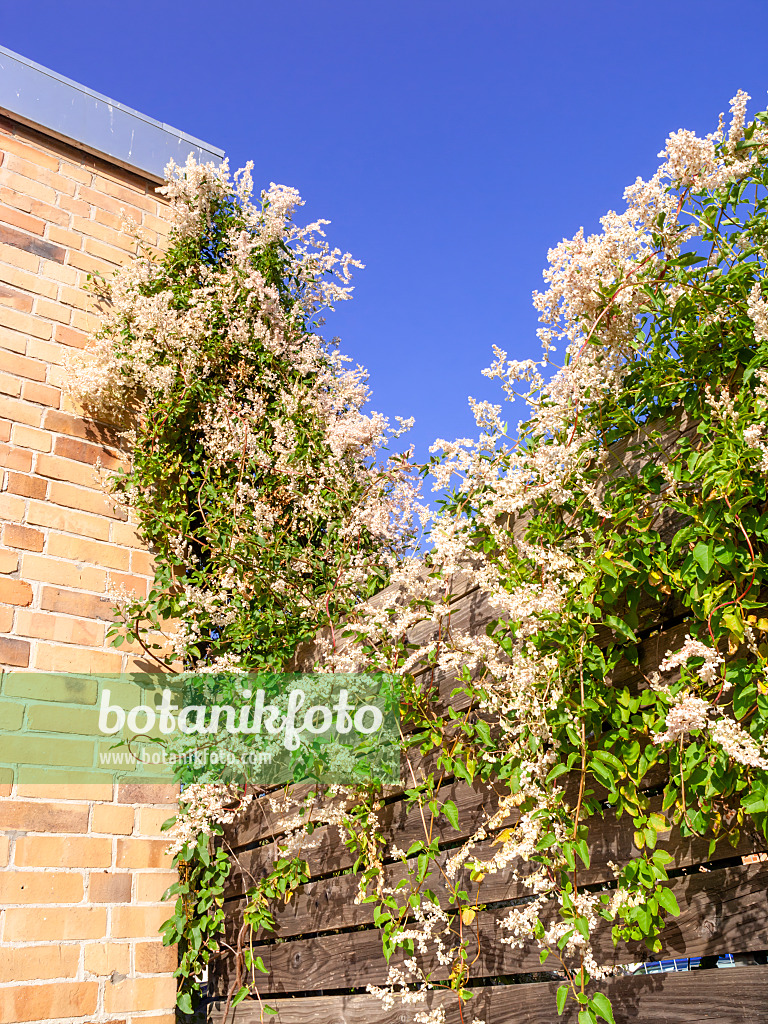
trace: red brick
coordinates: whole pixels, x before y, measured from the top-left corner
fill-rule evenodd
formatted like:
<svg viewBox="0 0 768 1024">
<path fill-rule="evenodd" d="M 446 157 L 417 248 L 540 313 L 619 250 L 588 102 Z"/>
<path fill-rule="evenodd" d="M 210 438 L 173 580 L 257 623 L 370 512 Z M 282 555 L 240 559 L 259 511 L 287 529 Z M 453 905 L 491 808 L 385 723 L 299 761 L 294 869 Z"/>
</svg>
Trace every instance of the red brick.
<svg viewBox="0 0 768 1024">
<path fill-rule="evenodd" d="M 38 552 L 42 550 L 44 543 L 44 534 L 38 531 L 14 524 L 6 524 L 3 533 L 3 539 L 5 544 L 10 547 L 15 547 Z"/>
<path fill-rule="evenodd" d="M 73 978 L 77 974 L 79 958 L 79 947 L 75 945 L 54 945 L 46 944 L 37 946 L 26 946 L 13 949 L 4 946 L 0 960 L 0 982 L 12 982 L 16 984 L 23 981 L 35 981 L 56 978 Z"/>
<path fill-rule="evenodd" d="M 31 296 L 5 285 L 0 285 L 0 304 L 24 312 L 30 312 L 32 309 L 33 300 Z"/>
<path fill-rule="evenodd" d="M 166 784 L 121 783 L 118 788 L 118 804 L 165 804 L 169 806 L 169 817 L 176 812 L 176 803 L 179 791 L 178 785 Z"/>
<path fill-rule="evenodd" d="M 42 410 L 37 406 L 27 402 L 2 396 L 0 400 L 0 417 L 9 419 L 14 423 L 34 427 L 39 427 L 42 420 Z"/>
<path fill-rule="evenodd" d="M 47 280 L 35 274 L 29 273 L 14 266 L 0 264 L 0 280 L 17 288 L 36 294 L 43 295 L 48 298 L 56 298 L 59 286 L 56 282 Z"/>
<path fill-rule="evenodd" d="M 38 217 L 35 217 L 12 206 L 7 208 L 7 206 L 0 209 L 0 221 L 5 224 L 14 226 L 26 232 L 43 237 L 45 229 L 45 222 Z"/>
<path fill-rule="evenodd" d="M 107 176 L 95 176 L 93 183 L 94 189 L 113 197 L 123 205 L 130 204 L 145 212 L 152 214 L 157 213 L 157 201 Z M 137 216 L 133 219 L 140 220 Z M 82 188 L 79 194 L 83 193 Z"/>
<path fill-rule="evenodd" d="M 67 211 L 35 198 L 23 195 L 11 189 L 4 187 L 0 187 L 0 201 L 9 206 L 24 213 L 30 214 L 45 223 L 52 223 L 64 226 L 69 223 L 69 215 Z"/>
<path fill-rule="evenodd" d="M 0 443 L 0 467 L 24 473 L 30 473 L 32 466 L 32 453 L 29 449 L 18 448 L 4 443 Z"/>
<path fill-rule="evenodd" d="M 31 501 L 29 507 L 26 518 L 26 522 L 32 525 L 48 527 L 70 533 L 106 541 L 110 536 L 110 525 L 112 521 L 103 517 L 79 512 L 46 503 Z M 114 541 L 119 544 L 124 542 L 116 535 Z M 116 527 L 124 524 L 115 523 Z"/>
<path fill-rule="evenodd" d="M 168 889 L 179 880 L 176 872 L 139 871 L 136 875 L 137 886 L 136 903 L 156 903 L 160 902 Z"/>
<path fill-rule="evenodd" d="M 53 503 L 82 511 L 94 513 L 123 521 L 127 520 L 127 513 L 121 509 L 116 507 L 113 502 L 100 493 L 58 481 L 53 481 L 50 486 L 49 500 Z"/>
<path fill-rule="evenodd" d="M 63 1016 L 67 1019 L 76 1019 L 96 1012 L 99 982 L 67 982 L 28 986 L 24 985 L 0 989 L 0 1020 L 20 1024 Z"/>
<path fill-rule="evenodd" d="M 86 347 L 89 341 L 88 335 L 82 331 L 60 323 L 55 326 L 54 333 L 55 340 L 71 347 L 82 349 Z M 74 324 L 79 327 L 79 321 Z"/>
<path fill-rule="evenodd" d="M 44 427 L 53 432 L 68 435 L 86 440 L 96 444 L 102 443 L 117 445 L 119 438 L 115 429 L 105 424 L 98 424 L 86 419 L 55 410 L 50 410 L 46 413 L 43 423 Z"/>
<path fill-rule="evenodd" d="M 92 311 L 96 303 L 95 297 L 91 294 L 87 288 L 72 288 L 62 287 L 59 297 L 59 301 L 67 305 L 83 310 Z"/>
<path fill-rule="evenodd" d="M 135 814 L 133 807 L 110 804 L 96 804 L 93 810 L 91 825 L 91 832 L 96 833 L 102 833 L 112 835 L 129 835 L 133 831 Z"/>
<path fill-rule="evenodd" d="M 44 671 L 93 674 L 106 673 L 116 673 L 120 671 L 122 660 L 121 654 L 106 651 L 93 650 L 72 646 L 63 646 L 39 642 L 37 648 L 34 664 L 35 669 Z"/>
<path fill-rule="evenodd" d="M 36 474 L 52 479 L 65 481 L 94 490 L 101 490 L 99 475 L 95 468 L 69 459 L 42 454 L 37 457 L 35 468 Z"/>
<path fill-rule="evenodd" d="M 43 941 L 97 939 L 103 939 L 106 933 L 106 908 L 72 907 L 46 907 L 30 908 L 6 909 L 4 941 Z M 62 992 L 56 1008 L 60 1011 L 66 1006 Z M 65 1010 L 64 1014 L 65 1020 L 69 1015 Z M 46 1013 L 45 1017 L 55 1015 Z"/>
<path fill-rule="evenodd" d="M 71 321 L 72 310 L 64 306 L 57 302 L 41 298 L 38 298 L 35 308 L 35 314 L 46 319 L 55 321 L 55 327 L 65 324 L 69 324 Z"/>
<path fill-rule="evenodd" d="M 55 868 L 103 868 L 109 866 L 111 859 L 111 840 L 93 838 L 89 836 L 22 836 L 17 839 L 14 862 L 17 866 Z M 50 902 L 75 902 L 67 900 L 54 900 Z"/>
<path fill-rule="evenodd" d="M 0 151 L 12 153 L 26 161 L 33 163 L 52 171 L 59 171 L 59 158 L 33 145 L 26 144 L 4 133 L 0 138 Z"/>
<path fill-rule="evenodd" d="M 106 211 L 119 218 L 123 210 L 137 222 L 141 220 L 142 211 L 130 201 L 120 201 L 106 194 L 95 187 L 82 186 L 78 192 L 78 198 L 84 200 L 94 208 Z"/>
<path fill-rule="evenodd" d="M 59 643 L 67 643 L 85 646 L 102 646 L 104 639 L 104 625 L 89 620 L 64 617 L 43 612 L 34 612 L 24 609 L 17 613 L 16 634 L 22 637 L 55 641 Z"/>
<path fill-rule="evenodd" d="M 130 567 L 132 572 L 141 575 L 150 577 L 154 577 L 154 559 L 152 555 L 145 551 L 137 549 L 132 551 L 131 556 L 131 563 Z"/>
<path fill-rule="evenodd" d="M 37 451 L 46 452 L 50 452 L 52 443 L 51 436 L 49 432 L 17 423 L 13 425 L 12 436 L 12 441 L 19 446 Z"/>
<path fill-rule="evenodd" d="M 103 593 L 106 585 L 106 572 L 96 568 L 86 567 L 80 568 L 68 562 L 32 553 L 26 553 L 23 557 L 22 576 L 27 579 L 85 590 L 97 593 Z"/>
<path fill-rule="evenodd" d="M 30 314 L 11 309 L 5 309 L 2 319 L 4 327 L 30 337 L 45 340 L 51 339 L 52 329 L 51 325 Z M 0 226 L 0 238 L 2 238 L 2 226 Z"/>
<path fill-rule="evenodd" d="M 115 617 L 114 608 L 110 600 L 91 594 L 81 593 L 56 587 L 43 587 L 41 598 L 41 609 L 79 616 L 89 619 L 96 619 L 104 621 L 113 621 Z"/>
<path fill-rule="evenodd" d="M 132 877 L 130 873 L 113 873 L 105 872 L 91 872 L 88 893 L 89 901 L 95 903 L 108 903 L 113 904 L 130 903 L 131 899 Z M 111 845 L 111 840 L 104 841 Z"/>
<path fill-rule="evenodd" d="M 84 894 L 83 875 L 74 872 L 24 871 L 0 871 L 0 903 L 7 904 L 31 903 L 36 904 L 77 903 L 82 901 Z"/>
<path fill-rule="evenodd" d="M 55 190 L 34 180 L 31 169 L 28 174 L 24 174 L 17 170 L 19 163 L 11 158 L 4 161 L 4 165 L 0 171 L 0 179 L 8 187 L 14 190 L 28 195 L 48 204 L 54 204 L 56 199 Z M 6 244 L 16 244 L 25 249 L 22 243 L 10 241 Z"/>
<path fill-rule="evenodd" d="M 141 597 L 146 597 L 148 592 L 148 580 L 139 576 L 112 571 L 110 574 L 110 579 L 113 586 L 117 588 L 124 587 L 127 591 L 132 592 Z"/>
<path fill-rule="evenodd" d="M 12 227 L 0 224 L 0 243 L 20 249 L 32 255 L 63 263 L 66 255 L 66 249 Z M 47 190 L 38 193 L 36 197 L 44 201 L 49 195 Z M 4 181 L 13 188 L 12 176 L 5 176 Z"/>
<path fill-rule="evenodd" d="M 40 273 L 46 278 L 63 284 L 72 285 L 76 284 L 78 279 L 78 273 L 75 268 L 59 264 L 50 260 L 44 259 L 40 263 Z"/>
<path fill-rule="evenodd" d="M 80 199 L 76 199 L 68 196 L 61 195 L 59 198 L 59 207 L 69 213 L 81 216 L 87 217 L 91 208 L 89 204 Z"/>
<path fill-rule="evenodd" d="M 18 378 L 4 373 L 0 373 L 0 393 L 14 398 L 19 398 L 21 393 L 21 383 Z"/>
<path fill-rule="evenodd" d="M 29 666 L 30 654 L 30 644 L 26 641 L 0 636 L 0 664 L 20 668 L 26 668 Z"/>
<path fill-rule="evenodd" d="M 47 481 L 30 476 L 13 473 L 9 473 L 8 476 L 7 490 L 9 493 L 39 499 L 45 498 L 47 489 Z"/>
<path fill-rule="evenodd" d="M 143 547 L 143 543 L 139 535 L 137 526 L 131 523 L 118 523 L 116 522 L 112 524 L 111 540 L 115 543 L 125 546 L 132 547 Z"/>
<path fill-rule="evenodd" d="M 64 534 L 52 534 L 49 540 L 48 553 L 52 555 L 78 562 L 83 562 L 116 569 L 128 569 L 129 551 L 115 546 Z"/>
<path fill-rule="evenodd" d="M 138 974 L 161 974 L 174 972 L 178 966 L 178 952 L 176 946 L 164 946 L 161 941 L 154 942 L 140 942 L 135 945 L 135 969 Z"/>
<path fill-rule="evenodd" d="M 88 804 L 51 803 L 38 801 L 13 801 L 1 800 L 0 805 L 0 827 L 8 831 L 84 833 L 88 830 Z"/>
<path fill-rule="evenodd" d="M 58 343 L 53 343 L 50 338 L 44 339 L 30 337 L 28 340 L 26 352 L 28 357 L 37 359 L 45 363 L 48 368 L 49 375 L 52 365 L 59 366 L 63 364 L 65 355 L 61 347 Z M 52 335 L 52 325 L 47 325 L 51 330 Z M 37 321 L 43 324 L 44 321 Z"/>
<path fill-rule="evenodd" d="M 10 574 L 14 572 L 18 569 L 19 557 L 16 553 L 0 549 L 0 573 L 6 574 Z"/>
<path fill-rule="evenodd" d="M 80 310 L 72 310 L 71 326 L 77 331 L 84 332 L 80 342 L 83 347 L 87 344 L 87 338 L 99 331 L 101 324 L 101 319 L 97 313 Z M 74 340 L 72 344 L 78 344 Z"/>
<path fill-rule="evenodd" d="M 58 410 L 61 400 L 61 389 L 44 385 L 36 382 L 26 381 L 24 385 L 22 394 L 24 399 L 29 402 L 38 403 Z"/>
<path fill-rule="evenodd" d="M 82 236 L 65 228 L 55 225 L 48 225 L 47 237 L 50 241 L 63 246 L 77 250 L 82 247 Z"/>
<path fill-rule="evenodd" d="M 4 263 L 9 264 L 13 267 L 25 270 L 31 273 L 37 274 L 40 268 L 40 256 L 26 252 L 4 241 L 0 238 L 0 260 Z"/>
<path fill-rule="evenodd" d="M 19 354 L 23 356 L 26 352 L 27 348 L 28 340 L 24 335 L 12 330 L 7 329 L 3 326 L 0 326 L 0 347 L 4 350 Z M 3 359 L 6 358 L 4 353 Z"/>
<path fill-rule="evenodd" d="M 0 602 L 17 606 L 24 607 L 28 606 L 31 602 L 32 598 L 32 587 L 25 581 L 0 578 Z"/>
<path fill-rule="evenodd" d="M 68 263 L 70 267 L 92 275 L 100 274 L 104 275 L 115 269 L 111 264 L 105 264 L 104 261 L 84 252 L 69 250 L 68 255 Z"/>
<path fill-rule="evenodd" d="M 131 948 L 129 942 L 116 943 L 102 942 L 100 943 L 86 944 L 84 954 L 84 966 L 86 972 L 104 977 L 112 975 L 116 972 L 120 975 L 128 975 L 130 971 L 130 958 Z M 125 1024 L 125 1021 L 114 1021 L 110 1020 L 109 1024 Z M 156 1024 L 156 1019 L 152 1018 L 147 1024 Z"/>
<path fill-rule="evenodd" d="M 57 437 L 54 447 L 54 454 L 90 465 L 95 465 L 100 462 L 107 469 L 114 470 L 120 466 L 120 460 L 102 446 L 75 439 L 71 437 Z"/>
<path fill-rule="evenodd" d="M 13 522 L 24 522 L 25 502 L 23 498 L 5 493 L 0 493 L 0 519 Z"/>
<path fill-rule="evenodd" d="M 109 938 L 132 938 L 153 939 L 158 935 L 160 927 L 172 914 L 172 907 L 168 905 L 158 906 L 122 906 L 114 907 L 111 912 L 111 932 Z"/>
<path fill-rule="evenodd" d="M 14 374 L 18 376 L 42 382 L 46 380 L 46 364 L 38 360 L 28 358 L 24 356 L 13 353 L 13 354 L 3 354 L 3 371 Z"/>
<path fill-rule="evenodd" d="M 11 171 L 29 178 L 31 182 L 43 185 L 54 192 L 74 195 L 76 187 L 73 181 L 60 175 L 58 169 L 42 168 L 14 153 L 6 161 L 7 165 Z"/>
</svg>

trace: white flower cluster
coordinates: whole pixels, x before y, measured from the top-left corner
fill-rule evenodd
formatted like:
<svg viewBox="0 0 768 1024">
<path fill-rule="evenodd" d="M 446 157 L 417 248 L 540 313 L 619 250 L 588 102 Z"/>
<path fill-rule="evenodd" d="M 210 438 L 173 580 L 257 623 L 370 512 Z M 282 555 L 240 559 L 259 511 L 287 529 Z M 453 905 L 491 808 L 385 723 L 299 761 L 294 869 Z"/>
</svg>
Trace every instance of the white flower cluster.
<svg viewBox="0 0 768 1024">
<path fill-rule="evenodd" d="M 762 291 L 760 282 L 756 282 L 750 292 L 748 300 L 748 314 L 754 325 L 755 339 L 763 341 L 768 341 L 768 301 L 762 298 Z"/>
<path fill-rule="evenodd" d="M 171 841 L 167 849 L 168 854 L 175 856 L 188 842 L 195 843 L 200 835 L 213 835 L 213 824 L 229 824 L 235 821 L 253 799 L 252 793 L 244 795 L 234 784 L 209 783 L 207 784 L 193 784 L 185 788 L 179 799 L 179 810 L 174 823 L 168 833 Z"/>
<path fill-rule="evenodd" d="M 666 728 L 664 733 L 653 733 L 653 742 L 657 745 L 668 742 L 673 742 L 695 730 L 697 731 L 706 729 L 708 722 L 708 715 L 711 710 L 711 705 L 706 701 L 691 694 L 678 694 L 671 708 L 667 714 L 665 724 Z"/>
<path fill-rule="evenodd" d="M 763 755 L 759 746 L 753 738 L 733 720 L 721 717 L 710 725 L 710 734 L 712 738 L 728 755 L 735 762 L 745 766 L 768 771 L 768 759 Z"/>
<path fill-rule="evenodd" d="M 662 672 L 667 672 L 686 664 L 691 658 L 702 658 L 703 664 L 695 671 L 704 684 L 712 685 L 718 677 L 719 668 L 724 662 L 724 658 L 718 651 L 687 634 L 684 643 L 679 650 L 674 652 L 668 651 L 658 668 Z"/>
</svg>

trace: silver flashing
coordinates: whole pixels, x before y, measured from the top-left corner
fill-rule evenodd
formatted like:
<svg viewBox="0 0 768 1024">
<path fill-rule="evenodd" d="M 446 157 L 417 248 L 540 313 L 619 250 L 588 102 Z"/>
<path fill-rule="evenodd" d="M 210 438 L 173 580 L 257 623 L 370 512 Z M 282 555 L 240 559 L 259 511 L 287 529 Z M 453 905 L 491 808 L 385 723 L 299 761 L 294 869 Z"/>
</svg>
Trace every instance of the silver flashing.
<svg viewBox="0 0 768 1024">
<path fill-rule="evenodd" d="M 85 87 L 0 45 L 0 109 L 13 118 L 55 137 L 158 181 L 164 180 L 164 169 L 170 159 L 182 165 L 191 152 L 198 161 L 220 163 L 224 156 L 224 151 Z"/>
</svg>

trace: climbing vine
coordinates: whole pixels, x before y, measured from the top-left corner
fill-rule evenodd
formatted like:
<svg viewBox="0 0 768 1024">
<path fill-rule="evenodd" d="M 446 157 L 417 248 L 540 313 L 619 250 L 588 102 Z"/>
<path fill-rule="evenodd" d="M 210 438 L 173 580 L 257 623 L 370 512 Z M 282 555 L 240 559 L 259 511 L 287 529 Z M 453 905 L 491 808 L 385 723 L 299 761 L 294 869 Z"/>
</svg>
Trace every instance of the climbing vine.
<svg viewBox="0 0 768 1024">
<path fill-rule="evenodd" d="M 405 799 L 420 810 L 425 835 L 403 851 L 380 828 L 381 789 L 317 793 L 292 803 L 272 875 L 246 895 L 246 925 L 269 927 L 270 901 L 288 898 L 306 876 L 301 844 L 308 831 L 325 823 L 341 825 L 357 855 L 362 899 L 373 903 L 390 969 L 387 984 L 372 988 L 388 1006 L 448 986 L 466 1003 L 485 905 L 483 884 L 500 873 L 524 897 L 498 911 L 496 941 L 512 948 L 538 942 L 541 963 L 561 976 L 556 1010 L 575 1000 L 580 1024 L 614 1019 L 599 982 L 618 969 L 594 951 L 599 929 L 658 951 L 666 919 L 679 913 L 658 835 L 675 826 L 681 834 L 737 844 L 745 831 L 768 837 L 768 209 L 768 114 L 746 121 L 746 94 L 732 100 L 731 119 L 703 139 L 683 130 L 669 136 L 657 174 L 626 189 L 626 210 L 606 214 L 597 233 L 564 241 L 550 251 L 544 291 L 533 296 L 541 319 L 542 359 L 517 362 L 498 349 L 486 375 L 529 403 L 527 416 L 511 436 L 499 405 L 473 400 L 479 438 L 436 442 L 428 472 L 443 495 L 423 557 L 406 548 L 413 516 L 424 519 L 407 459 L 374 465 L 384 426 L 360 413 L 358 376 L 342 372 L 333 355 L 313 340 L 309 359 L 300 354 L 330 254 L 309 258 L 304 235 L 269 230 L 285 191 L 272 191 L 257 211 L 216 172 L 191 166 L 169 186 L 177 215 L 176 240 L 161 262 L 140 262 L 112 288 L 117 310 L 107 321 L 97 362 L 110 379 L 99 395 L 128 394 L 140 408 L 132 468 L 115 481 L 160 556 L 157 584 L 148 602 L 123 602 L 125 635 L 151 638 L 169 619 L 180 621 L 172 650 L 189 667 L 282 665 L 320 629 L 310 666 L 327 671 L 381 670 L 401 677 Z M 216 788 L 193 791 L 174 827 L 180 860 L 210 870 L 193 894 L 183 879 L 169 939 L 181 942 L 188 973 L 216 952 L 221 876 L 204 862 L 222 863 L 221 822 L 237 816 L 254 794 L 233 793 L 226 804 Z M 608 812 L 633 822 L 635 854 L 607 876 L 590 874 L 590 837 Z M 483 634 L 451 623 L 458 585 L 482 592 L 496 614 Z M 481 823 L 464 821 L 450 783 L 487 785 L 489 814 Z M 240 945 L 233 1003 L 253 990 L 258 961 Z M 664 656 L 649 666 L 641 645 L 670 621 L 679 625 Z M 467 840 L 445 852 L 435 834 L 440 815 Z M 437 1005 L 417 1017 L 426 1024 L 445 1020 Z M 390 602 L 367 600 L 387 582 Z M 163 640 L 143 640 L 155 654 Z"/>
</svg>

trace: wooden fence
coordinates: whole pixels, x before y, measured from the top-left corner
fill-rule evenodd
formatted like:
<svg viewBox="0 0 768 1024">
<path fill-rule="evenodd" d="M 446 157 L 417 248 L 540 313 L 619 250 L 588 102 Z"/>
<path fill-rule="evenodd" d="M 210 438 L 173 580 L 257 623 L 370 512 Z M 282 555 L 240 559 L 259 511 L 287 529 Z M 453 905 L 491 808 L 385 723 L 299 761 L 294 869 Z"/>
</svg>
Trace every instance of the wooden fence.
<svg viewBox="0 0 768 1024">
<path fill-rule="evenodd" d="M 671 883 L 681 911 L 661 934 L 662 951 L 653 955 L 640 943 L 613 945 L 609 923 L 593 937 L 599 962 L 620 965 L 671 958 L 707 958 L 696 971 L 616 976 L 601 984 L 612 1000 L 617 1024 L 692 1024 L 706 1021 L 721 1024 L 768 1024 L 768 969 L 761 951 L 768 950 L 768 862 L 762 856 L 765 839 L 744 829 L 736 849 L 723 840 L 710 856 L 707 838 L 682 838 L 676 828 L 659 835 L 658 846 L 672 854 Z M 317 828 L 304 855 L 312 876 L 287 905 L 277 909 L 275 935 L 256 936 L 257 952 L 270 972 L 258 981 L 258 993 L 231 1010 L 225 1023 L 252 1024 L 262 1019 L 259 998 L 278 1010 L 278 1024 L 409 1024 L 426 1006 L 399 1002 L 385 1012 L 379 999 L 364 992 L 367 984 L 382 984 L 388 975 L 378 930 L 373 924 L 374 905 L 354 903 L 359 881 L 352 871 L 354 856 L 339 841 L 337 828 L 328 826 Z M 454 992 L 433 992 L 428 1007 L 445 1006 L 447 1024 L 466 1024 L 478 1017 L 486 1024 L 548 1024 L 559 1019 L 568 1024 L 577 1020 L 573 1005 L 558 1019 L 555 1006 L 556 981 L 542 974 L 536 943 L 521 950 L 502 945 L 499 921 L 510 902 L 526 894 L 522 886 L 501 874 L 484 879 L 481 899 L 486 908 L 475 918 L 479 955 L 472 967 L 469 985 L 477 995 L 460 1011 Z M 253 802 L 247 818 L 227 835 L 236 859 L 227 894 L 227 943 L 234 947 L 242 923 L 243 891 L 271 868 L 285 821 L 264 799 Z M 609 809 L 602 820 L 591 819 L 591 867 L 579 874 L 581 885 L 613 880 L 609 862 L 620 864 L 637 855 L 630 820 L 618 820 Z M 480 786 L 448 782 L 439 795 L 457 802 L 460 832 L 441 815 L 436 831 L 447 853 L 489 819 L 495 808 L 496 794 Z M 691 625 L 670 607 L 665 620 L 639 647 L 640 671 L 624 661 L 606 684 L 642 688 L 641 674 L 654 670 L 669 649 L 678 649 Z M 408 808 L 401 792 L 388 797 L 382 815 L 382 830 L 387 842 L 406 848 L 424 832 L 418 808 Z M 484 594 L 470 589 L 458 594 L 450 612 L 452 628 L 481 630 L 494 615 Z M 227 952 L 213 962 L 211 1020 L 221 1024 L 226 996 L 235 978 L 233 956 Z M 654 809 L 660 809 L 663 777 L 647 779 Z M 735 954 L 738 965 L 728 970 L 707 970 L 722 954 Z M 403 864 L 394 861 L 386 865 L 387 885 L 404 876 Z M 447 701 L 455 680 L 448 675 L 438 681 L 442 699 Z M 437 871 L 428 884 L 439 894 L 443 885 Z M 493 842 L 491 837 L 473 850 L 481 858 Z M 435 964 L 435 977 L 445 979 L 447 969 Z M 474 888 L 467 874 L 465 889 Z"/>
</svg>

